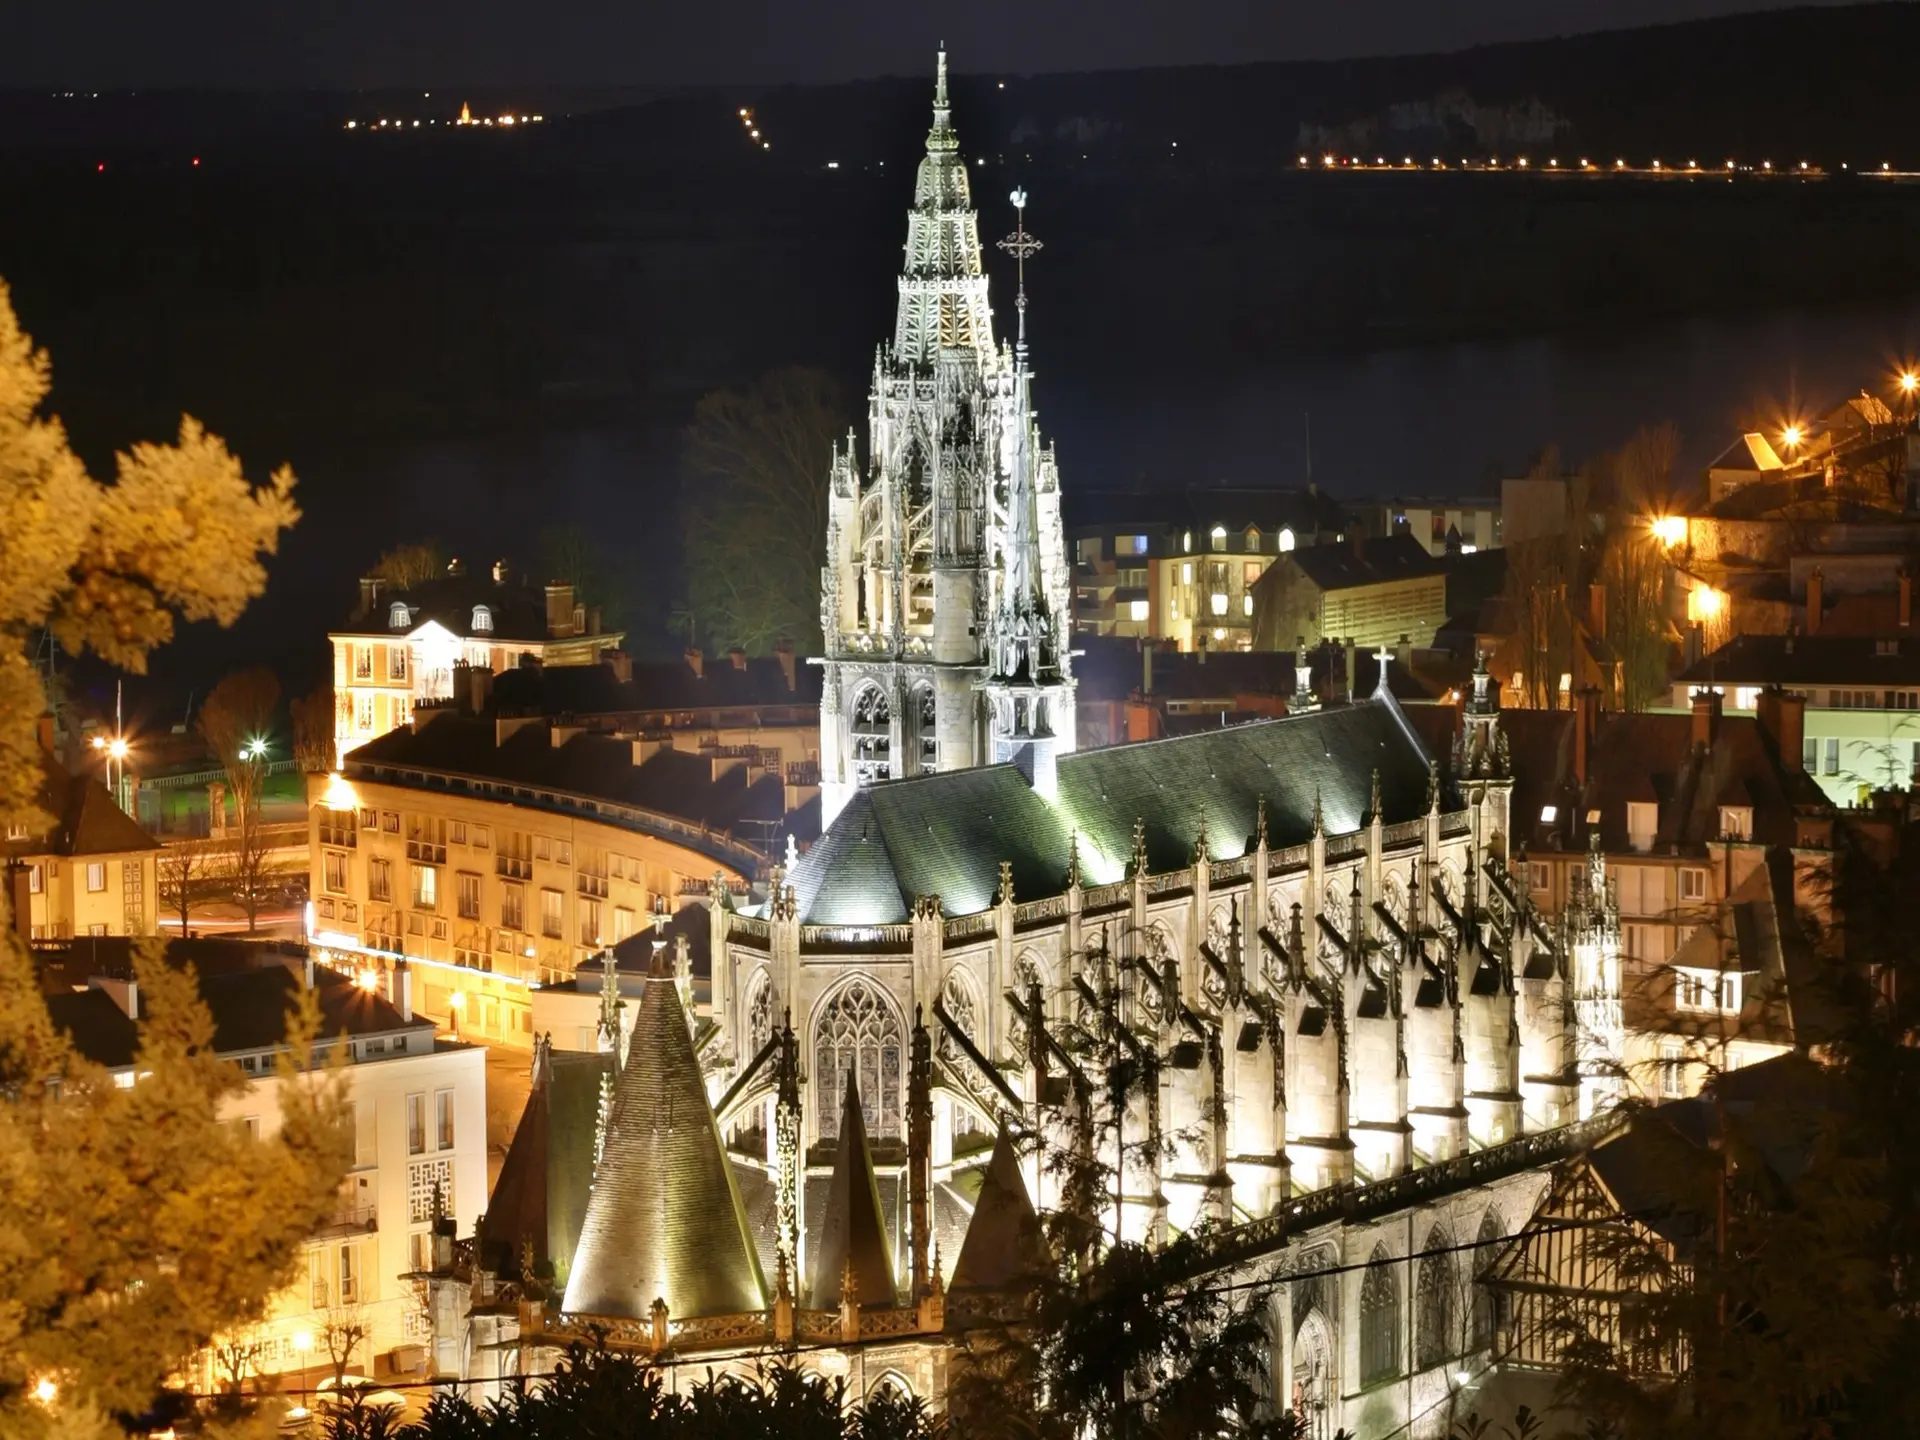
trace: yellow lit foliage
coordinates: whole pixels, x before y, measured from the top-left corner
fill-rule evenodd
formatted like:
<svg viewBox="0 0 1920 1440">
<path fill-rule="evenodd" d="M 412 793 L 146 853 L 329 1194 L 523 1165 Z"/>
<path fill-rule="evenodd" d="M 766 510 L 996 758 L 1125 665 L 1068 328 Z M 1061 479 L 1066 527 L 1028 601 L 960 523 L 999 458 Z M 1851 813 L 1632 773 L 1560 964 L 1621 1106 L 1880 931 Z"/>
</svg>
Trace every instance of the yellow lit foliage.
<svg viewBox="0 0 1920 1440">
<path fill-rule="evenodd" d="M 306 1238 L 329 1211 L 347 1159 L 340 1076 L 287 1064 L 282 1073 L 283 1128 L 261 1140 L 221 1121 L 221 1106 L 246 1080 L 213 1054 L 211 1023 L 190 973 L 168 968 L 158 941 L 139 948 L 134 969 L 144 1004 L 136 1084 L 127 1088 L 73 1050 L 49 1019 L 32 958 L 0 894 L 0 1434 L 11 1440 L 74 1439 L 122 1433 L 107 1415 L 144 1411 L 164 1380 L 216 1334 L 256 1320 L 292 1274 Z M 220 440 L 186 419 L 174 445 L 139 444 L 120 456 L 115 484 L 95 482 L 72 452 L 60 423 L 41 410 L 50 387 L 49 363 L 22 332 L 0 285 L 0 819 L 36 826 L 41 767 L 35 724 L 45 705 L 29 651 L 43 625 L 65 645 L 137 671 L 179 618 L 231 623 L 265 584 L 264 560 L 297 517 L 289 470 L 254 488 Z M 301 1057 L 318 1019 L 310 1003 L 289 1025 Z"/>
</svg>

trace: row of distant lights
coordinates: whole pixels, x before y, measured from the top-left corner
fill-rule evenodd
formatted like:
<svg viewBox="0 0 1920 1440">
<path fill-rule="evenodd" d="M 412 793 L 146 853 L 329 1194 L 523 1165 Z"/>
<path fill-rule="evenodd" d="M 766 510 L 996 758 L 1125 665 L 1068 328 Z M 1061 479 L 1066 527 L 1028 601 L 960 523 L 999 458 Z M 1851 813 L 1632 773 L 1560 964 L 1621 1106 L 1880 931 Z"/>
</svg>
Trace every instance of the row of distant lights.
<svg viewBox="0 0 1920 1440">
<path fill-rule="evenodd" d="M 770 142 L 764 140 L 751 107 L 741 107 L 737 113 L 750 141 L 758 144 L 762 150 L 770 150 Z M 828 167 L 837 169 L 837 161 Z"/>
<path fill-rule="evenodd" d="M 498 117 L 474 117 L 463 107 L 461 116 L 449 122 L 454 127 L 510 127 L 542 123 L 545 117 L 539 114 L 527 115 L 504 114 Z M 383 118 L 375 122 L 369 122 L 364 126 L 353 120 L 346 121 L 344 128 L 350 131 L 363 128 L 369 130 L 421 128 L 423 122 L 418 119 L 409 120 Z M 438 119 L 430 119 L 424 122 L 427 126 L 438 126 Z"/>
<path fill-rule="evenodd" d="M 1498 170 L 1504 168 L 1526 170 L 1531 168 L 1547 170 L 1575 169 L 1601 173 L 1607 168 L 1583 157 L 1575 166 L 1563 166 L 1557 157 L 1551 158 L 1542 166 L 1532 166 L 1529 157 L 1522 156 L 1504 165 L 1498 156 L 1479 162 L 1463 160 L 1453 167 L 1439 157 L 1433 157 L 1425 168 L 1412 156 L 1406 156 L 1396 167 L 1383 156 L 1376 156 L 1370 164 L 1360 157 L 1341 157 L 1328 153 L 1321 156 L 1321 168 L 1446 169 L 1450 168 Z M 1669 165 L 1658 159 L 1652 159 L 1646 169 L 1652 172 L 1675 173 L 1711 173 L 1695 160 L 1689 160 L 1683 165 Z M 1783 173 L 1824 174 L 1824 170 L 1802 160 L 1795 169 Z M 1754 171 L 1753 165 L 1742 166 L 1732 158 L 1724 162 L 1724 172 Z M 1611 168 L 1617 172 L 1636 170 L 1625 158 L 1616 158 Z M 1300 168 L 1313 168 L 1310 156 L 1301 153 L 1297 158 Z M 1758 166 L 1761 173 L 1771 173 L 1775 169 L 1769 159 Z M 1891 163 L 1882 162 L 1881 173 L 1892 173 Z M 1844 162 L 1840 168 L 1847 171 L 1851 167 Z"/>
</svg>

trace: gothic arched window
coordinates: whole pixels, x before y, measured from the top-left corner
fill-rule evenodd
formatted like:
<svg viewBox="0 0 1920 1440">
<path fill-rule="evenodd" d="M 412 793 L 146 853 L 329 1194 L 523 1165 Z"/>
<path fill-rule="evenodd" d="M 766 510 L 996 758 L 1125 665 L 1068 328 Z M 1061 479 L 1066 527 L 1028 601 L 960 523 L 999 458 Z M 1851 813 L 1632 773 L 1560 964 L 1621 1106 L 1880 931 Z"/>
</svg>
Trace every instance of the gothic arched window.
<svg viewBox="0 0 1920 1440">
<path fill-rule="evenodd" d="M 757 970 L 749 983 L 746 1013 L 747 1055 L 749 1059 L 757 1055 L 770 1039 L 773 1033 L 772 1016 L 772 989 L 766 969 Z"/>
<path fill-rule="evenodd" d="M 1044 973 L 1039 963 L 1030 951 L 1022 954 L 1015 963 L 1012 988 L 1022 1010 L 1028 1005 L 1036 982 L 1042 986 L 1042 1004 L 1044 1008 Z M 1019 1017 L 1021 1012 L 1009 1005 L 1007 1032 L 1010 1046 L 1015 1053 L 1025 1057 L 1027 1053 L 1027 1026 Z"/>
<path fill-rule="evenodd" d="M 1417 1354 L 1419 1368 L 1425 1369 L 1439 1364 L 1462 1348 L 1458 1334 L 1457 1267 L 1452 1252 L 1452 1237 L 1443 1226 L 1436 1225 L 1429 1231 L 1417 1274 Z"/>
<path fill-rule="evenodd" d="M 857 1075 L 863 1111 L 871 1135 L 877 1138 L 899 1138 L 901 1131 L 903 1064 L 902 1027 L 890 1003 L 872 982 L 858 977 L 834 993 L 819 1013 L 814 1032 L 814 1082 L 821 1138 L 836 1137 L 849 1070 Z"/>
<path fill-rule="evenodd" d="M 934 690 L 931 685 L 923 684 L 915 687 L 910 697 L 907 718 L 915 743 L 910 749 L 917 759 L 919 770 L 923 773 L 936 770 L 938 755 L 936 723 L 937 714 Z"/>
<path fill-rule="evenodd" d="M 1494 1340 L 1494 1307 L 1492 1294 L 1483 1281 L 1476 1279 L 1472 1289 L 1472 1301 L 1470 1345 L 1473 1350 L 1490 1349 Z M 1505 1228 L 1498 1210 L 1490 1207 L 1480 1223 L 1477 1245 L 1473 1253 L 1471 1269 L 1476 1276 L 1482 1275 L 1494 1259 L 1499 1247 L 1493 1243 L 1504 1237 Z"/>
<path fill-rule="evenodd" d="M 1297 1326 L 1292 1355 L 1292 1394 L 1287 1398 L 1303 1440 L 1329 1440 L 1338 1392 L 1333 1373 L 1333 1352 L 1328 1327 L 1318 1308 L 1309 1311 Z"/>
<path fill-rule="evenodd" d="M 864 784 L 891 778 L 891 704 L 885 693 L 876 684 L 866 683 L 856 692 L 852 712 L 852 735 L 855 778 L 858 783 Z"/>
<path fill-rule="evenodd" d="M 940 1000 L 941 1008 L 958 1029 L 978 1048 L 980 1041 L 977 1008 L 970 988 L 957 968 L 948 974 L 942 988 Z M 940 1025 L 935 1050 L 943 1059 L 969 1073 L 973 1067 L 945 1026 Z"/>
<path fill-rule="evenodd" d="M 1401 1325 L 1399 1285 L 1394 1263 L 1385 1246 L 1377 1246 L 1363 1277 L 1360 1304 L 1360 1381 L 1364 1387 L 1399 1375 L 1401 1365 L 1399 1344 Z"/>
</svg>

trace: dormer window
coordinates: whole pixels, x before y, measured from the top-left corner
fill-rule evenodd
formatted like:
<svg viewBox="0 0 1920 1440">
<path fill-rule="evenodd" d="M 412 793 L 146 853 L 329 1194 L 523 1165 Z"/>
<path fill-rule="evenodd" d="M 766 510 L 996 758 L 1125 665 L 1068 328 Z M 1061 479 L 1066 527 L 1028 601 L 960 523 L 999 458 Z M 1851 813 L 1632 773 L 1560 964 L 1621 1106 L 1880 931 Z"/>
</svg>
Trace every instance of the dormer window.
<svg viewBox="0 0 1920 1440">
<path fill-rule="evenodd" d="M 410 623 L 410 610 L 408 604 L 397 601 L 390 606 L 390 627 L 397 630 L 406 629 Z"/>
<path fill-rule="evenodd" d="M 1719 811 L 1720 819 L 1720 838 L 1724 840 L 1747 841 L 1752 840 L 1752 808 L 1748 806 L 1721 806 Z"/>
<path fill-rule="evenodd" d="M 1278 532 L 1277 543 L 1278 552 L 1285 553 L 1290 552 L 1295 548 L 1296 538 L 1291 528 L 1284 527 Z"/>
<path fill-rule="evenodd" d="M 493 619 L 490 608 L 485 605 L 477 605 L 473 607 L 471 618 L 471 629 L 476 633 L 491 633 L 493 629 Z"/>
</svg>

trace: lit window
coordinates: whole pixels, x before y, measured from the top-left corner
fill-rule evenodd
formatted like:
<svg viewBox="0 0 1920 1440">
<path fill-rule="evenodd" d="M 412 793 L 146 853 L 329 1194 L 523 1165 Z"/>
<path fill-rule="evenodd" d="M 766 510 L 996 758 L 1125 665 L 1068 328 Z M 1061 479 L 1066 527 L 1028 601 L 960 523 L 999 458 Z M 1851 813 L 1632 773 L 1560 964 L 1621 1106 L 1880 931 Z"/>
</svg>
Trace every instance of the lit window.
<svg viewBox="0 0 1920 1440">
<path fill-rule="evenodd" d="M 1548 890 L 1550 883 L 1549 865 L 1544 862 L 1529 862 L 1529 886 L 1532 891 L 1541 892 Z"/>
<path fill-rule="evenodd" d="M 464 873 L 457 875 L 457 902 L 458 914 L 462 919 L 475 920 L 480 919 L 480 878 L 477 874 Z"/>
<path fill-rule="evenodd" d="M 373 679 L 373 659 L 371 646 L 353 646 L 354 662 L 354 675 L 356 679 L 369 680 Z"/>
<path fill-rule="evenodd" d="M 541 894 L 541 924 L 542 934 L 549 938 L 563 938 L 562 911 L 563 897 L 560 891 L 552 889 L 542 889 Z"/>
<path fill-rule="evenodd" d="M 1134 622 L 1146 622 L 1149 618 L 1149 602 L 1145 600 L 1132 600 L 1129 605 L 1129 611 L 1130 619 Z"/>
<path fill-rule="evenodd" d="M 413 890 L 413 903 L 416 908 L 430 910 L 435 909 L 437 897 L 437 872 L 432 866 L 412 866 Z"/>
<path fill-rule="evenodd" d="M 1742 710 L 1752 710 L 1756 708 L 1761 687 L 1755 686 L 1736 687 L 1733 693 L 1733 707 Z"/>
<path fill-rule="evenodd" d="M 1840 767 L 1840 751 L 1838 738 L 1830 737 L 1825 740 L 1823 773 L 1830 776 L 1838 774 Z"/>
<path fill-rule="evenodd" d="M 407 651 L 404 646 L 389 646 L 389 679 L 396 681 L 404 681 L 408 674 L 408 660 Z"/>
<path fill-rule="evenodd" d="M 1258 528 L 1250 527 L 1245 536 L 1245 546 L 1248 552 L 1256 552 L 1260 549 L 1261 539 L 1261 533 Z"/>
<path fill-rule="evenodd" d="M 1253 616 L 1254 606 L 1254 598 L 1251 593 L 1243 595 L 1243 614 L 1249 617 Z"/>
<path fill-rule="evenodd" d="M 1748 841 L 1752 840 L 1752 808 L 1748 806 L 1721 806 L 1720 811 L 1720 838 L 1728 840 Z"/>
<path fill-rule="evenodd" d="M 1224 551 L 1226 547 L 1226 531 L 1224 526 L 1216 525 L 1210 533 L 1211 547 L 1214 551 Z"/>
<path fill-rule="evenodd" d="M 1659 1053 L 1659 1071 L 1660 1093 L 1663 1098 L 1679 1098 L 1685 1095 L 1685 1067 L 1683 1046 L 1677 1041 L 1661 1042 Z"/>
<path fill-rule="evenodd" d="M 1652 802 L 1627 802 L 1627 815 L 1629 842 L 1632 849 L 1644 853 L 1652 848 L 1658 825 L 1658 806 Z"/>
<path fill-rule="evenodd" d="M 1193 581 L 1193 563 L 1184 561 L 1181 566 L 1181 584 L 1190 585 Z"/>
<path fill-rule="evenodd" d="M 423 1092 L 406 1096 L 408 1132 L 408 1153 L 415 1156 L 426 1152 L 426 1096 Z"/>
<path fill-rule="evenodd" d="M 1542 824 L 1554 824 L 1557 820 L 1557 805 L 1546 805 L 1541 808 L 1540 818 Z"/>
<path fill-rule="evenodd" d="M 1193 540 L 1191 531 L 1183 532 L 1182 543 L 1182 549 L 1190 553 L 1193 549 Z"/>
<path fill-rule="evenodd" d="M 1700 903 L 1705 901 L 1707 875 L 1705 869 L 1688 867 L 1680 871 L 1680 897 L 1683 902 Z"/>
<path fill-rule="evenodd" d="M 410 609 L 404 602 L 395 601 L 390 607 L 390 627 L 394 629 L 404 629 L 410 624 Z"/>
<path fill-rule="evenodd" d="M 1116 536 L 1115 545 L 1116 554 L 1139 556 L 1147 553 L 1148 539 L 1145 535 Z"/>
<path fill-rule="evenodd" d="M 471 629 L 477 633 L 490 633 L 493 629 L 493 619 L 490 608 L 485 605 L 477 605 L 473 607 L 471 618 Z"/>
<path fill-rule="evenodd" d="M 501 886 L 501 927 L 506 930 L 516 931 L 524 929 L 524 894 L 522 885 L 510 883 Z"/>
<path fill-rule="evenodd" d="M 347 857 L 343 852 L 326 851 L 324 855 L 324 886 L 327 891 L 337 894 L 345 894 L 348 888 L 347 873 Z"/>
<path fill-rule="evenodd" d="M 1216 616 L 1222 616 L 1227 613 L 1229 596 L 1222 592 L 1213 592 L 1210 597 L 1210 605 L 1212 614 Z"/>
<path fill-rule="evenodd" d="M 450 1089 L 443 1089 L 436 1092 L 437 1149 L 448 1150 L 454 1148 L 455 1138 L 454 1092 Z"/>
<path fill-rule="evenodd" d="M 36 863 L 29 866 L 29 892 L 35 894 L 42 893 L 44 888 L 44 872 L 41 864 Z"/>
<path fill-rule="evenodd" d="M 1277 538 L 1277 548 L 1280 553 L 1291 552 L 1295 547 L 1295 534 L 1290 528 L 1281 528 Z"/>
<path fill-rule="evenodd" d="M 106 865 L 102 862 L 89 862 L 86 867 L 86 890 L 95 893 L 106 891 Z"/>
<path fill-rule="evenodd" d="M 1742 1006 L 1743 976 L 1737 972 L 1724 972 L 1686 967 L 1675 967 L 1675 1006 L 1680 1011 L 1738 1014 Z"/>
<path fill-rule="evenodd" d="M 368 862 L 368 900 L 385 903 L 391 901 L 391 862 L 381 858 L 371 858 Z"/>
<path fill-rule="evenodd" d="M 356 697 L 355 707 L 355 728 L 358 733 L 371 733 L 375 727 L 375 716 L 374 697 L 369 694 L 362 694 Z"/>
</svg>

